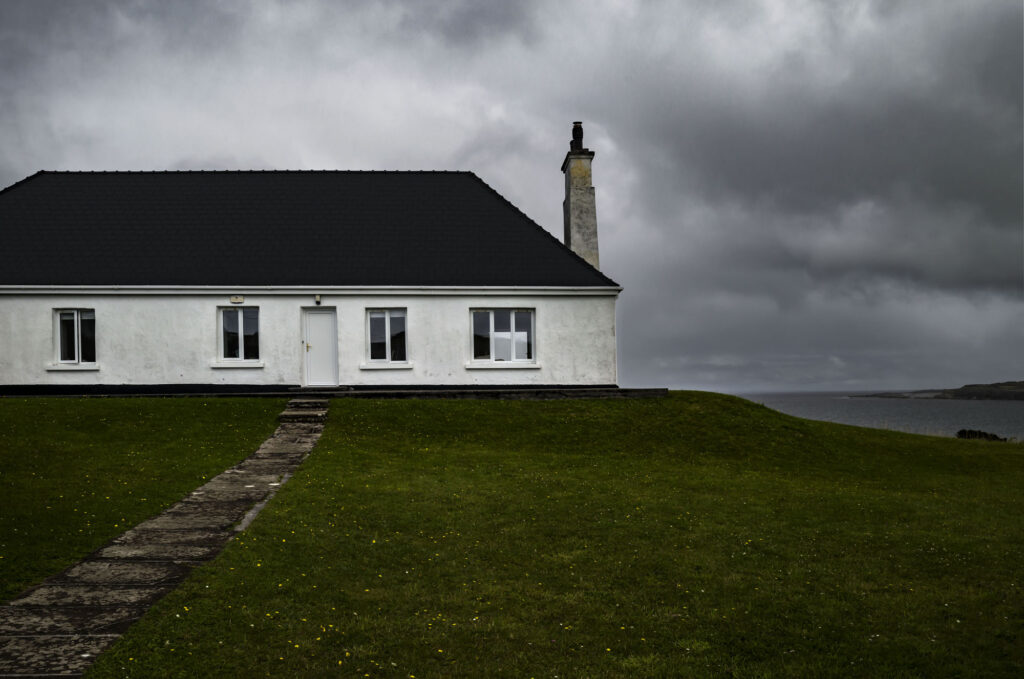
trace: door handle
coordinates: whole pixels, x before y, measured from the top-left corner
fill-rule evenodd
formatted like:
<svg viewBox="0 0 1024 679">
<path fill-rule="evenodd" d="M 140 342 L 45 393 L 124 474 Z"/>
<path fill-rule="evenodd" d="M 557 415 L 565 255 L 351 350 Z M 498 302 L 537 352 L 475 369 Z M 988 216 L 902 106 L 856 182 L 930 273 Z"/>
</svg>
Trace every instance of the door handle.
<svg viewBox="0 0 1024 679">
<path fill-rule="evenodd" d="M 311 346 L 307 341 L 306 346 L 306 351 L 308 352 L 310 350 Z"/>
</svg>

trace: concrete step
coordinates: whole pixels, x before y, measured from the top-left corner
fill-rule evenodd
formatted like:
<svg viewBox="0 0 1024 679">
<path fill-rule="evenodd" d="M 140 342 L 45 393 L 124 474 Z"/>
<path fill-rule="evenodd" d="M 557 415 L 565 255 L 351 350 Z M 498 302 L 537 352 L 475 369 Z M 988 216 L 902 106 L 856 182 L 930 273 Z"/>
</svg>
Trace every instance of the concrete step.
<svg viewBox="0 0 1024 679">
<path fill-rule="evenodd" d="M 291 392 L 306 393 L 313 395 L 320 393 L 331 393 L 341 391 L 350 391 L 354 388 L 348 385 L 341 385 L 337 386 L 327 386 L 311 387 L 307 386 L 303 387 L 289 387 L 287 390 Z"/>
<path fill-rule="evenodd" d="M 288 401 L 287 407 L 289 410 L 302 409 L 312 409 L 323 410 L 327 409 L 329 402 L 327 399 L 321 398 L 294 398 Z"/>
<path fill-rule="evenodd" d="M 279 414 L 278 421 L 282 423 L 321 423 L 326 421 L 327 410 L 323 409 L 298 408 L 296 409 L 288 409 Z"/>
</svg>

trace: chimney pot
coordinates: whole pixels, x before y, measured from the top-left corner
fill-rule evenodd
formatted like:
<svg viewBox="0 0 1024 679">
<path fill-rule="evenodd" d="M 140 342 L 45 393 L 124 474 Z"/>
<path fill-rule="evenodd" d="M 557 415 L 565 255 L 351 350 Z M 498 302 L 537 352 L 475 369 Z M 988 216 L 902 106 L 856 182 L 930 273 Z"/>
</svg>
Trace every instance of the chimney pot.
<svg viewBox="0 0 1024 679">
<path fill-rule="evenodd" d="M 570 149 L 573 151 L 579 151 L 583 150 L 583 143 L 582 145 L 583 136 L 582 121 L 573 121 L 572 138 L 570 142 Z"/>
</svg>

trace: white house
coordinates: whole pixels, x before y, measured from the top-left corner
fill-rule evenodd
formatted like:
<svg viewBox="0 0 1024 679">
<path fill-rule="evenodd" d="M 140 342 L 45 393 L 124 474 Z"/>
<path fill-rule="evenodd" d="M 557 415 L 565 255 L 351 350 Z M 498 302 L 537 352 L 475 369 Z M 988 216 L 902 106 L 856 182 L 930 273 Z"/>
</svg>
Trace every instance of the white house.
<svg viewBox="0 0 1024 679">
<path fill-rule="evenodd" d="M 615 385 L 616 381 L 615 302 L 622 288 L 598 270 L 597 233 L 590 165 L 594 154 L 582 146 L 582 127 L 577 122 L 565 161 L 565 245 L 553 237 L 471 172 L 231 171 L 137 172 L 38 172 L 0 192 L 0 392 L 161 388 L 177 390 L 216 388 L 264 389 L 297 386 Z"/>
</svg>

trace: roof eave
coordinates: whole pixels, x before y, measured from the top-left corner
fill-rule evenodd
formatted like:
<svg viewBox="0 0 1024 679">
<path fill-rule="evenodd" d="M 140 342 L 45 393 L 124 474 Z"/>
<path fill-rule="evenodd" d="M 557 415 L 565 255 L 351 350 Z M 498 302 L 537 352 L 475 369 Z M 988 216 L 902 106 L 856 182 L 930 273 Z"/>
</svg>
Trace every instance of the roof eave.
<svg viewBox="0 0 1024 679">
<path fill-rule="evenodd" d="M 378 295 L 438 295 L 442 296 L 465 295 L 537 295 L 541 296 L 562 295 L 595 296 L 619 295 L 624 288 L 620 286 L 399 286 L 341 286 L 213 285 L 208 286 L 170 285 L 0 285 L 0 294 L 80 294 L 140 295 L 195 294 L 208 295 L 231 294 L 268 294 L 272 295 L 327 294 L 343 296 Z"/>
</svg>

